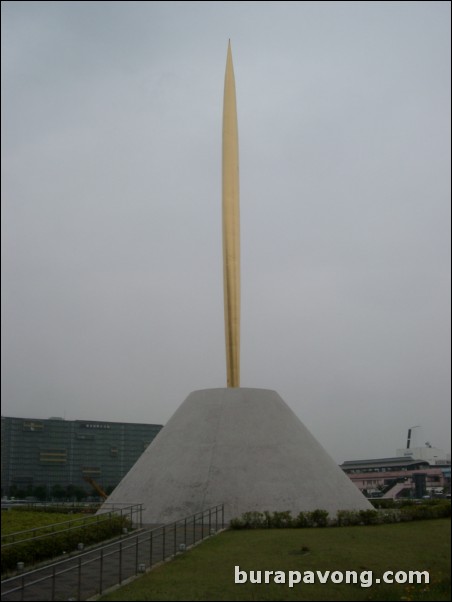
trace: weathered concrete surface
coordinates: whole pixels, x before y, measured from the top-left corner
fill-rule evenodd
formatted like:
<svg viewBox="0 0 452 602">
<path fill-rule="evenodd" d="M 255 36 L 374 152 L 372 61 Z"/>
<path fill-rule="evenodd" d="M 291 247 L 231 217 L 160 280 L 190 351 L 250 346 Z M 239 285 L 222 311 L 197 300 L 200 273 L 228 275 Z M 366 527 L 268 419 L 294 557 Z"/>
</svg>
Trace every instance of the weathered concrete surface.
<svg viewBox="0 0 452 602">
<path fill-rule="evenodd" d="M 143 523 L 163 523 L 183 517 L 221 503 L 225 503 L 225 517 L 227 521 L 250 510 L 291 511 L 293 516 L 302 510 L 325 509 L 333 514 L 340 509 L 368 509 L 372 507 L 364 497 L 275 391 L 249 388 L 202 389 L 191 393 L 108 498 L 107 503 L 120 502 L 143 503 L 145 508 L 143 514 Z"/>
</svg>

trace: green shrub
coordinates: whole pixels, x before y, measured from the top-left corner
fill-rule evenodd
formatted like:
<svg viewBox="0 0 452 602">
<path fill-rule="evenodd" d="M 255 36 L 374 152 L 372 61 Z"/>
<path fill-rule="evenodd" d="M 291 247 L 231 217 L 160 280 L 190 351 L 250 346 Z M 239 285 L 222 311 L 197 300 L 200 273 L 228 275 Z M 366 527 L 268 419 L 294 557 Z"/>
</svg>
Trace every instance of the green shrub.
<svg viewBox="0 0 452 602">
<path fill-rule="evenodd" d="M 328 511 L 321 509 L 317 509 L 309 513 L 310 519 L 312 526 L 317 527 L 324 527 L 328 526 L 328 515 L 329 515 Z"/>
<path fill-rule="evenodd" d="M 394 523 L 402 521 L 401 514 L 401 510 L 396 508 L 388 508 L 390 509 L 380 510 L 379 513 L 379 523 Z"/>
<path fill-rule="evenodd" d="M 289 528 L 293 526 L 293 520 L 290 511 L 284 511 L 282 512 L 273 512 L 270 521 L 269 528 Z"/>
<path fill-rule="evenodd" d="M 230 523 L 231 528 L 238 529 L 251 529 L 267 527 L 267 521 L 265 513 L 254 511 L 244 513 L 240 518 L 232 519 Z"/>
<path fill-rule="evenodd" d="M 306 528 L 312 526 L 311 524 L 311 520 L 308 512 L 305 512 L 301 511 L 293 521 L 293 526 L 296 528 Z"/>
<path fill-rule="evenodd" d="M 18 506 L 14 506 L 14 512 L 27 512 L 31 511 L 36 512 L 70 514 L 76 513 L 93 514 L 99 509 L 100 504 L 84 505 L 69 505 L 63 504 L 51 506 L 47 505 L 41 505 L 29 504 L 31 505 Z"/>
<path fill-rule="evenodd" d="M 337 526 L 348 526 L 359 525 L 361 521 L 358 511 L 350 510 L 339 510 L 337 513 Z"/>
<path fill-rule="evenodd" d="M 369 509 L 367 510 L 360 510 L 359 513 L 359 517 L 362 524 L 366 525 L 373 524 L 377 524 L 379 521 L 378 515 L 378 511 L 376 510 Z"/>
<path fill-rule="evenodd" d="M 266 528 L 271 528 L 272 526 L 272 514 L 268 511 L 264 511 L 264 517 L 263 524 L 262 526 Z"/>
<path fill-rule="evenodd" d="M 451 516 L 451 505 L 447 500 L 445 503 L 425 504 L 413 505 L 408 507 L 404 507 L 400 509 L 402 520 L 406 521 L 413 520 L 419 520 L 441 518 L 446 518 Z M 437 500 L 440 502 L 445 502 L 442 500 Z"/>
<path fill-rule="evenodd" d="M 394 500 L 390 499 L 375 498 L 371 498 L 367 500 L 377 509 L 381 509 L 392 508 L 395 506 Z"/>
<path fill-rule="evenodd" d="M 230 527 L 236 529 L 246 529 L 269 528 L 288 528 L 293 526 L 293 520 L 290 511 L 275 512 L 271 513 L 267 511 L 263 512 L 252 511 L 244 513 L 241 517 L 230 520 Z"/>
<path fill-rule="evenodd" d="M 298 528 L 336 526 L 371 525 L 375 524 L 396 523 L 402 521 L 406 521 L 441 518 L 447 518 L 451 516 L 451 503 L 447 500 L 429 500 L 425 504 L 414 503 L 404 504 L 398 507 L 390 500 L 377 500 L 381 502 L 392 502 L 387 508 L 385 503 L 381 509 L 355 510 L 339 510 L 335 519 L 330 519 L 327 510 L 319 509 L 309 512 L 300 512 L 296 518 L 292 518 L 290 511 L 280 512 L 246 512 L 239 518 L 233 519 L 230 524 L 230 528 L 239 529 L 266 528 Z"/>
<path fill-rule="evenodd" d="M 394 507 L 398 507 L 400 508 L 405 507 L 409 507 L 415 505 L 415 501 L 413 499 L 407 498 L 402 498 L 398 500 L 393 500 L 394 504 Z"/>
<path fill-rule="evenodd" d="M 7 546 L 2 549 L 1 560 L 1 569 L 2 575 L 5 571 L 15 569 L 18 562 L 23 562 L 27 565 L 32 565 L 42 561 L 50 559 L 63 553 L 76 550 L 78 543 L 82 542 L 87 546 L 120 535 L 125 527 L 130 527 L 130 520 L 126 517 L 114 515 L 108 519 L 90 524 L 89 527 L 54 532 L 51 536 L 28 540 Z"/>
</svg>

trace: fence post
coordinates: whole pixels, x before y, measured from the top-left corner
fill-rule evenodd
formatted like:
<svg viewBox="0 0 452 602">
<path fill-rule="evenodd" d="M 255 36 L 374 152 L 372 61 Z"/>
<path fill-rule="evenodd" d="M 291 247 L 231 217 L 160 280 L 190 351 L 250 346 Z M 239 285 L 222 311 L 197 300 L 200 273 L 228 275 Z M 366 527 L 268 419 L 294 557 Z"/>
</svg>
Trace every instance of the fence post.
<svg viewBox="0 0 452 602">
<path fill-rule="evenodd" d="M 103 553 L 104 549 L 102 545 L 101 549 L 100 562 L 100 578 L 99 589 L 99 593 L 102 594 L 103 588 Z"/>
<path fill-rule="evenodd" d="M 222 504 L 222 527 L 224 530 L 224 504 Z"/>
<path fill-rule="evenodd" d="M 176 553 L 176 548 L 177 530 L 177 522 L 175 522 L 174 525 L 174 537 L 173 547 L 174 549 L 173 554 L 175 557 Z"/>
<path fill-rule="evenodd" d="M 81 594 L 81 568 L 82 564 L 81 561 L 82 560 L 81 555 L 78 558 L 78 600 L 80 600 L 82 599 Z"/>
<path fill-rule="evenodd" d="M 187 518 L 185 518 L 184 521 L 184 542 L 187 547 Z"/>
<path fill-rule="evenodd" d="M 205 539 L 204 538 L 204 512 L 202 512 L 201 515 L 201 540 Z"/>
<path fill-rule="evenodd" d="M 153 532 L 151 529 L 150 534 L 150 567 L 152 567 L 153 561 Z"/>
<path fill-rule="evenodd" d="M 52 572 L 52 589 L 51 598 L 52 602 L 55 600 L 55 565 L 53 565 Z"/>
<path fill-rule="evenodd" d="M 196 514 L 194 514 L 193 517 L 193 540 L 192 545 L 194 545 L 196 540 L 195 541 L 196 525 Z"/>
<path fill-rule="evenodd" d="M 211 508 L 209 508 L 209 537 L 211 534 Z"/>
<path fill-rule="evenodd" d="M 118 581 L 121 586 L 122 580 L 122 540 L 120 540 L 119 545 L 119 579 Z"/>
<path fill-rule="evenodd" d="M 138 537 L 140 536 L 136 535 L 136 542 L 135 559 L 135 573 L 137 576 L 138 572 Z"/>
<path fill-rule="evenodd" d="M 162 533 L 162 560 L 166 559 L 165 558 L 165 526 L 163 526 Z"/>
</svg>

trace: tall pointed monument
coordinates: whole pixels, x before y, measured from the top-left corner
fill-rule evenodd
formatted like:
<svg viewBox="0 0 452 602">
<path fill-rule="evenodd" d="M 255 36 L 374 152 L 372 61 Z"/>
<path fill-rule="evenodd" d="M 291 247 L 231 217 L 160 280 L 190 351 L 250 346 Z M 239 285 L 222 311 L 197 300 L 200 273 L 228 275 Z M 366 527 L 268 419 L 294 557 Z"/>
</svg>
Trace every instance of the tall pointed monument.
<svg viewBox="0 0 452 602">
<path fill-rule="evenodd" d="M 227 377 L 227 387 L 240 387 L 240 233 L 239 210 L 239 175 L 238 130 L 235 85 L 235 81 L 232 60 L 231 46 L 229 41 L 228 47 L 224 89 L 223 116 L 223 129 L 222 138 L 223 142 L 222 157 L 222 206 L 223 240 L 224 303 Z"/>
<path fill-rule="evenodd" d="M 108 498 L 107 503 L 144 503 L 143 522 L 149 524 L 173 521 L 219 504 L 224 504 L 226 522 L 248 511 L 291 511 L 294 516 L 301 511 L 325 509 L 334 515 L 337 510 L 370 509 L 371 505 L 275 391 L 240 387 L 240 263 L 238 132 L 235 87 L 230 42 L 228 48 L 224 88 L 222 193 L 223 201 L 223 257 L 227 388 L 198 390 L 190 394 Z"/>
</svg>

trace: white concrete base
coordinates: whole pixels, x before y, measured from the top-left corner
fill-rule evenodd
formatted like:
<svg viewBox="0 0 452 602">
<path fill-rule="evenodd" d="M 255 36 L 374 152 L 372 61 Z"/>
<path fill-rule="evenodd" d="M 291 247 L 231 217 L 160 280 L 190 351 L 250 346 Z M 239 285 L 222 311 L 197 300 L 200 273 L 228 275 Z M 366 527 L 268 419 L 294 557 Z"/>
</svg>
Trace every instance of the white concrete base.
<svg viewBox="0 0 452 602">
<path fill-rule="evenodd" d="M 274 390 L 244 388 L 204 389 L 191 393 L 108 498 L 107 503 L 119 502 L 144 503 L 143 523 L 162 523 L 172 521 L 219 504 L 225 503 L 225 518 L 227 522 L 247 511 L 291 511 L 294 517 L 302 510 L 327 509 L 332 516 L 340 509 L 370 509 L 371 505 Z"/>
</svg>

